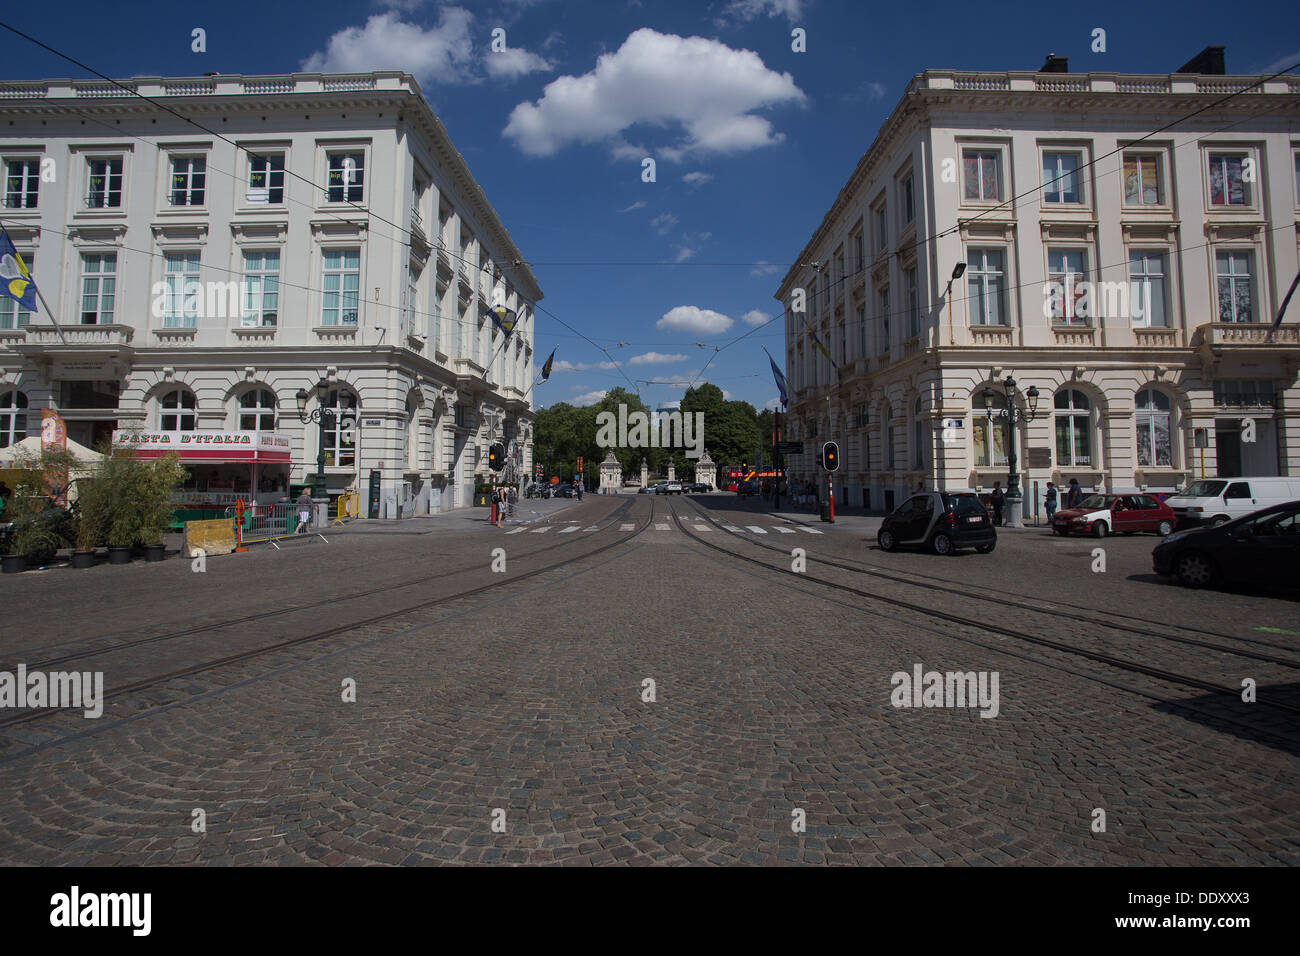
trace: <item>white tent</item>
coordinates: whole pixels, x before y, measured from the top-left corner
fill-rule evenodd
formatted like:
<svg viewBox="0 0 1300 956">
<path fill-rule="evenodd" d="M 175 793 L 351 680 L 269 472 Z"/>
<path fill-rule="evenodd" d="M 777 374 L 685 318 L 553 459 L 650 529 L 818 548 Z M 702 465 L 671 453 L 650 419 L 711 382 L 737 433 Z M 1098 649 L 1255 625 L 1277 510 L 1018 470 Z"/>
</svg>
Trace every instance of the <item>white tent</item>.
<svg viewBox="0 0 1300 956">
<path fill-rule="evenodd" d="M 42 443 L 39 434 L 25 438 L 19 442 L 4 448 L 0 448 L 0 470 L 21 469 L 21 458 L 38 459 L 42 449 Z M 67 450 L 73 453 L 79 461 L 85 463 L 88 467 L 101 460 L 104 456 L 70 439 L 66 439 Z"/>
</svg>

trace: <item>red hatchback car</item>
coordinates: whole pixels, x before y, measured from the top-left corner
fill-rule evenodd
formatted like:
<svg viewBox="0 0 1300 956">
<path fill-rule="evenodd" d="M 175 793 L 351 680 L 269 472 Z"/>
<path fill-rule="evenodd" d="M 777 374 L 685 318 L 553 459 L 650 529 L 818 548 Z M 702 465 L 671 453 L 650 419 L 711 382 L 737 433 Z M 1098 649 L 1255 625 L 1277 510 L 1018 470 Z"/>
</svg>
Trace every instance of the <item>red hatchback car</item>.
<svg viewBox="0 0 1300 956">
<path fill-rule="evenodd" d="M 1172 509 L 1153 495 L 1141 494 L 1093 494 L 1084 498 L 1080 507 L 1057 512 L 1053 517 L 1052 526 L 1054 534 L 1066 535 L 1073 533 L 1103 537 L 1110 533 L 1154 532 L 1163 538 L 1172 533 L 1176 524 L 1176 517 Z"/>
</svg>

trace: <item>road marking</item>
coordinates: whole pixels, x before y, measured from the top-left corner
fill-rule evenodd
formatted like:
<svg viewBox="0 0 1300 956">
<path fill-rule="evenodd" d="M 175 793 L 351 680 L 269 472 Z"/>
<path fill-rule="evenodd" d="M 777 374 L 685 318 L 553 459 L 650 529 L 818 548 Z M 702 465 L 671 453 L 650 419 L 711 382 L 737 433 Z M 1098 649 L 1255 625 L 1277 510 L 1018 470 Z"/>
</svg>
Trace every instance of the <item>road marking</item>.
<svg viewBox="0 0 1300 956">
<path fill-rule="evenodd" d="M 789 534 L 794 534 L 795 532 L 793 529 L 782 526 L 775 526 L 777 531 L 780 533 Z"/>
<path fill-rule="evenodd" d="M 662 531 L 670 530 L 670 526 L 666 523 L 656 523 L 653 530 Z"/>
<path fill-rule="evenodd" d="M 743 533 L 743 529 L 738 527 L 723 525 L 723 529 L 729 532 L 738 533 Z"/>
<path fill-rule="evenodd" d="M 590 526 L 581 530 L 588 532 L 599 530 L 597 526 Z"/>
<path fill-rule="evenodd" d="M 511 535 L 521 533 L 529 529 L 525 528 L 521 527 L 506 532 L 506 534 Z"/>
<path fill-rule="evenodd" d="M 634 530 L 634 524 L 629 523 L 625 523 L 620 525 L 620 530 L 625 532 Z"/>
<path fill-rule="evenodd" d="M 768 532 L 763 528 L 759 526 L 747 526 L 749 530 L 755 533 L 760 534 L 767 534 Z"/>
<path fill-rule="evenodd" d="M 706 525 L 700 524 L 694 525 L 694 530 L 701 532 L 711 532 L 712 528 Z"/>
<path fill-rule="evenodd" d="M 820 535 L 824 533 L 819 530 L 800 525 L 799 528 L 804 531 L 808 533 Z"/>
<path fill-rule="evenodd" d="M 576 525 L 560 529 L 559 534 L 576 532 L 576 531 L 580 530 Z"/>
<path fill-rule="evenodd" d="M 531 533 L 541 534 L 546 532 L 550 530 L 550 526 L 545 526 L 537 529 L 533 529 Z"/>
</svg>

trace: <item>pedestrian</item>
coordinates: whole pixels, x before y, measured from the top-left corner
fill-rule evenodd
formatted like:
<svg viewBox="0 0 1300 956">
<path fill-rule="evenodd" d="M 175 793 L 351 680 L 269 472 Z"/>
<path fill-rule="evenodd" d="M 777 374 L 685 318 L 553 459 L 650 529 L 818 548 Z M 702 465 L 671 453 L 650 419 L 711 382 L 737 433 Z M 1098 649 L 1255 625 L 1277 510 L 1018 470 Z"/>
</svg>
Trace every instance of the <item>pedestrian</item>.
<svg viewBox="0 0 1300 956">
<path fill-rule="evenodd" d="M 1046 486 L 1045 501 L 1045 509 L 1049 526 L 1057 509 L 1058 497 L 1057 490 L 1053 483 L 1049 481 Z"/>
<path fill-rule="evenodd" d="M 304 489 L 297 500 L 298 518 L 298 524 L 295 530 L 295 534 L 306 533 L 309 529 L 313 502 L 311 497 L 306 489 Z"/>
<path fill-rule="evenodd" d="M 1071 477 L 1066 500 L 1066 508 L 1071 509 L 1081 507 L 1083 496 L 1082 490 L 1078 483 L 1077 479 Z"/>
<path fill-rule="evenodd" d="M 580 476 L 577 481 L 577 497 L 580 502 L 583 496 L 584 488 L 584 484 L 583 480 Z"/>
<path fill-rule="evenodd" d="M 924 480 L 919 480 L 913 494 L 920 494 L 924 492 Z"/>
<path fill-rule="evenodd" d="M 993 488 L 990 494 L 990 500 L 993 510 L 994 526 L 1001 526 L 1003 522 L 1003 516 L 1004 494 L 1000 485 L 1000 481 L 995 481 Z"/>
</svg>

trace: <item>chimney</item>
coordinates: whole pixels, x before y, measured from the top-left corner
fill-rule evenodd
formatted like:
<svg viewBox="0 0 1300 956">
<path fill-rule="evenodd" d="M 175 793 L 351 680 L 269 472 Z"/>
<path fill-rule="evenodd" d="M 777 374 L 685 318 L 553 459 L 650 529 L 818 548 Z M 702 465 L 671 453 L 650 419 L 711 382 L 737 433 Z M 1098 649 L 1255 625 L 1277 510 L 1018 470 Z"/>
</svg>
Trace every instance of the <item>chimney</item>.
<svg viewBox="0 0 1300 956">
<path fill-rule="evenodd" d="M 1051 73 L 1068 73 L 1068 57 L 1064 57 L 1049 53 L 1044 64 L 1038 72 Z"/>
<path fill-rule="evenodd" d="M 1182 74 L 1225 75 L 1225 60 L 1224 56 L 1225 46 L 1208 46 L 1175 72 Z"/>
</svg>

